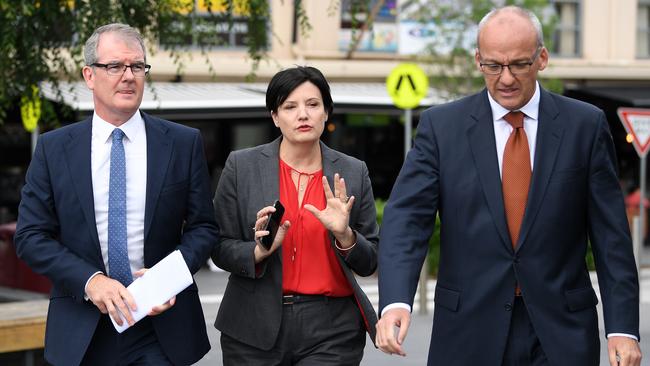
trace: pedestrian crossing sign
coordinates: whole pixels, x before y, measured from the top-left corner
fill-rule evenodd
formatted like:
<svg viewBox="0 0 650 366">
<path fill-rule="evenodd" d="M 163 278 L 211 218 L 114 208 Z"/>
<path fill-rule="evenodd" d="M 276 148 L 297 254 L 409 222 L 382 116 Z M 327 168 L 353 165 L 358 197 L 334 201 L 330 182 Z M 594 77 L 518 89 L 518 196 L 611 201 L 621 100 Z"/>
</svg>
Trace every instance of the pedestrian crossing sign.
<svg viewBox="0 0 650 366">
<path fill-rule="evenodd" d="M 418 65 L 410 63 L 402 63 L 393 69 L 386 80 L 386 84 L 387 92 L 391 97 L 395 106 L 402 109 L 412 109 L 419 106 L 420 101 L 428 94 L 428 77 Z"/>
</svg>

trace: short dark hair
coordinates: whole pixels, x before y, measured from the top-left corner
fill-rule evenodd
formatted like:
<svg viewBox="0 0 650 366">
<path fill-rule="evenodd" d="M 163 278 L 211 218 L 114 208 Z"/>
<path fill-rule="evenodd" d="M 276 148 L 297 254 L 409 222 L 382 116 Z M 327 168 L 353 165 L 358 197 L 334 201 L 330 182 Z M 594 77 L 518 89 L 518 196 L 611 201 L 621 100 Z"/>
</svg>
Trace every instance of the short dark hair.
<svg viewBox="0 0 650 366">
<path fill-rule="evenodd" d="M 318 69 L 308 66 L 297 66 L 295 67 L 283 70 L 275 74 L 269 83 L 266 94 L 266 107 L 268 111 L 276 113 L 279 106 L 283 104 L 290 94 L 299 86 L 306 82 L 310 82 L 316 86 L 320 91 L 326 113 L 331 116 L 333 109 L 333 103 L 329 85 L 323 74 Z"/>
</svg>

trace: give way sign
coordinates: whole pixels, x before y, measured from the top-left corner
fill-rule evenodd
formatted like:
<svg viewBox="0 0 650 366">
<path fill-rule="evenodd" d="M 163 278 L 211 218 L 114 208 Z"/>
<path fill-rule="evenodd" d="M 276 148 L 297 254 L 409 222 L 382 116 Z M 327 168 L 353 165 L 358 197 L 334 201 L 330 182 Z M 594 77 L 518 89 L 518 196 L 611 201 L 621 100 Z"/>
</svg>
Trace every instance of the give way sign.
<svg viewBox="0 0 650 366">
<path fill-rule="evenodd" d="M 646 157 L 650 147 L 650 109 L 630 108 L 618 108 L 617 112 L 620 119 L 627 132 L 632 136 L 632 143 L 640 158 Z"/>
</svg>

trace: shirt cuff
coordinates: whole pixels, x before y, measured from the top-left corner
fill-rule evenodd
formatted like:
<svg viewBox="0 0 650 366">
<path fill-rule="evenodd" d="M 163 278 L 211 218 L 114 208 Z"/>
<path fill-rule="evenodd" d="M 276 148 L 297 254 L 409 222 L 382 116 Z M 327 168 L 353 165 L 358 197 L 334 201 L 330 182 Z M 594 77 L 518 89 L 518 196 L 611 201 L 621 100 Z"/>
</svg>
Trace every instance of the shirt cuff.
<svg viewBox="0 0 650 366">
<path fill-rule="evenodd" d="M 637 341 L 638 343 L 638 338 L 635 336 L 630 334 L 622 333 L 609 333 L 608 335 L 607 333 L 607 338 L 618 336 L 623 337 L 631 338 Z"/>
<path fill-rule="evenodd" d="M 84 300 L 89 300 L 89 298 L 87 292 L 87 287 L 90 281 L 96 276 L 100 274 L 104 274 L 100 271 L 98 271 L 91 275 L 91 277 L 87 280 L 85 285 L 84 288 Z"/>
<path fill-rule="evenodd" d="M 383 316 L 387 311 L 392 309 L 399 308 L 406 309 L 410 313 L 411 311 L 411 306 L 405 303 L 398 302 L 396 303 L 392 303 L 386 306 L 382 309 L 381 316 Z"/>
</svg>

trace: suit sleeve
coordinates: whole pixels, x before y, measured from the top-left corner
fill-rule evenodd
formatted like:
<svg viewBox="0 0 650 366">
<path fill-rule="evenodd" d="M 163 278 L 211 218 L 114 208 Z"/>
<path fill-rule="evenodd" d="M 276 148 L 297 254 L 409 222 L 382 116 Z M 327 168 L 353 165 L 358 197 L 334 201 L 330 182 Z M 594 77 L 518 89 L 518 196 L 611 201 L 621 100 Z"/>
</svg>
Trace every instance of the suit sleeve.
<svg viewBox="0 0 650 366">
<path fill-rule="evenodd" d="M 221 227 L 221 236 L 212 253 L 212 259 L 217 266 L 233 274 L 250 278 L 256 278 L 254 254 L 255 243 L 252 239 L 253 230 L 239 220 L 240 215 L 238 201 L 236 153 L 231 153 L 226 162 L 214 198 L 215 216 Z M 251 230 L 250 237 L 245 238 L 243 234 L 244 230 Z M 267 259 L 261 263 L 260 272 L 263 273 Z"/>
<path fill-rule="evenodd" d="M 419 123 L 413 147 L 409 152 L 396 181 L 384 211 L 380 235 L 379 254 L 379 314 L 386 305 L 397 302 L 412 304 L 416 289 L 421 268 L 428 249 L 428 241 L 433 231 L 438 207 L 439 189 L 439 166 L 438 151 L 430 112 L 424 112 Z"/>
<path fill-rule="evenodd" d="M 74 300 L 80 302 L 84 301 L 85 289 L 86 282 L 93 274 L 103 269 L 94 266 L 78 256 L 57 240 L 60 227 L 59 218 L 55 205 L 45 144 L 50 141 L 40 137 L 26 175 L 26 183 L 22 190 L 16 232 L 14 240 L 18 257 L 25 261 L 34 271 L 47 277 L 54 283 L 72 296 Z M 87 245 L 95 245 L 93 242 Z"/>
<path fill-rule="evenodd" d="M 343 258 L 351 269 L 361 276 L 368 276 L 375 272 L 377 265 L 377 250 L 379 238 L 378 233 L 378 227 L 376 219 L 376 210 L 374 197 L 368 171 L 366 164 L 362 161 L 361 178 L 362 182 L 360 196 L 356 198 L 359 205 L 357 219 L 350 223 L 350 227 L 355 231 L 357 243 L 353 249 Z"/>
<path fill-rule="evenodd" d="M 589 168 L 589 209 L 588 213 L 590 242 L 593 250 L 603 306 L 606 333 L 624 333 L 639 336 L 639 290 L 638 279 L 624 203 L 617 176 L 614 144 L 604 114 L 598 111 L 598 128 L 593 146 Z"/>
<path fill-rule="evenodd" d="M 196 273 L 209 257 L 219 235 L 219 229 L 215 221 L 210 196 L 210 182 L 201 135 L 197 129 L 194 140 L 191 159 L 190 186 L 187 199 L 185 222 L 179 248 L 187 263 L 191 273 Z"/>
</svg>

